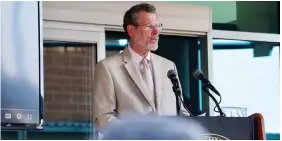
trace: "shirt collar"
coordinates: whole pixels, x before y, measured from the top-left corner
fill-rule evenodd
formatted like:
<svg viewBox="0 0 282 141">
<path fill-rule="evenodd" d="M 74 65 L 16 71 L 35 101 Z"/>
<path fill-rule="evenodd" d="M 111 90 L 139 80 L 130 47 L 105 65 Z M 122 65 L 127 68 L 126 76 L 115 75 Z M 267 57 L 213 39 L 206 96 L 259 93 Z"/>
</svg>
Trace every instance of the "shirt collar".
<svg viewBox="0 0 282 141">
<path fill-rule="evenodd" d="M 129 44 L 128 43 L 128 48 L 134 60 L 138 63 L 140 63 L 142 61 L 143 57 L 138 54 L 131 48 Z M 150 52 L 148 52 L 147 56 L 145 56 L 146 59 L 150 61 Z"/>
</svg>

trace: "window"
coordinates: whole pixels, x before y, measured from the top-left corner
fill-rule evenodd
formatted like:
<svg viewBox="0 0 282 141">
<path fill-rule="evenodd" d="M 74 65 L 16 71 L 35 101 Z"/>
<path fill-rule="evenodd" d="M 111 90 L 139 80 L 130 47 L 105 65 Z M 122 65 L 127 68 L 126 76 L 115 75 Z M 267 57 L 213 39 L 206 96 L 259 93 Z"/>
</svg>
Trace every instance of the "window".
<svg viewBox="0 0 282 141">
<path fill-rule="evenodd" d="M 280 100 L 279 95 L 279 51 L 280 47 L 272 43 L 253 42 L 239 41 L 235 42 L 229 41 L 230 44 L 224 46 L 221 44 L 214 45 L 213 56 L 213 83 L 222 96 L 222 100 L 221 107 L 235 107 L 246 108 L 247 116 L 256 113 L 260 113 L 264 116 L 266 132 L 269 133 L 280 133 L 279 126 L 279 104 Z"/>
</svg>

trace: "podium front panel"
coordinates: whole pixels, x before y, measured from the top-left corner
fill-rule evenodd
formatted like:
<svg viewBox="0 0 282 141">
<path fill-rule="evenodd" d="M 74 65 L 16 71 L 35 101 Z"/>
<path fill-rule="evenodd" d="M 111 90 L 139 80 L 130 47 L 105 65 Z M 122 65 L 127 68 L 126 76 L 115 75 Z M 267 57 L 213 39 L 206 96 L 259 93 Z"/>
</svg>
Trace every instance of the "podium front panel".
<svg viewBox="0 0 282 141">
<path fill-rule="evenodd" d="M 197 122 L 206 128 L 208 132 L 204 134 L 203 135 L 203 139 L 206 140 L 252 140 L 256 139 L 255 129 L 255 124 L 253 118 L 249 117 L 180 117 L 188 120 L 192 120 Z"/>
<path fill-rule="evenodd" d="M 198 122 L 207 128 L 208 132 L 206 136 L 203 136 L 207 139 L 224 139 L 224 138 L 232 140 L 251 140 L 255 139 L 254 128 L 254 123 L 252 118 L 246 117 L 198 117 L 193 119 Z"/>
</svg>

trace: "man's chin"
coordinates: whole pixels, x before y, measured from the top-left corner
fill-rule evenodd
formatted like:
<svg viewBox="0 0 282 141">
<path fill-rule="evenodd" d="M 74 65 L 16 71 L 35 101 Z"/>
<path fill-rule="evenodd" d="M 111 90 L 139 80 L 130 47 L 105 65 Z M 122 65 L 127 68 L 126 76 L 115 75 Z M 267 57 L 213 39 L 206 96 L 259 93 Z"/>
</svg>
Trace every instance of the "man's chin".
<svg viewBox="0 0 282 141">
<path fill-rule="evenodd" d="M 158 49 L 158 45 L 154 46 L 151 46 L 147 48 L 151 51 L 156 51 Z"/>
</svg>

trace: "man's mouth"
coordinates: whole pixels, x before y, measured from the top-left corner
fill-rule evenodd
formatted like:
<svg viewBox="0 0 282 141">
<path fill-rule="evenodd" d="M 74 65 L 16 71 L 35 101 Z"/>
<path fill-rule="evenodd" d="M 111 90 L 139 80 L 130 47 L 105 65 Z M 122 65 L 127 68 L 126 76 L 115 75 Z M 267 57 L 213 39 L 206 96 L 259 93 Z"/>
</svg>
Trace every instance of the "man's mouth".
<svg viewBox="0 0 282 141">
<path fill-rule="evenodd" d="M 157 42 L 158 40 L 158 38 L 155 38 L 151 39 L 151 41 Z"/>
</svg>

